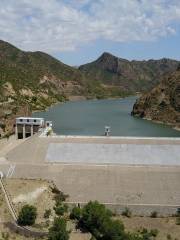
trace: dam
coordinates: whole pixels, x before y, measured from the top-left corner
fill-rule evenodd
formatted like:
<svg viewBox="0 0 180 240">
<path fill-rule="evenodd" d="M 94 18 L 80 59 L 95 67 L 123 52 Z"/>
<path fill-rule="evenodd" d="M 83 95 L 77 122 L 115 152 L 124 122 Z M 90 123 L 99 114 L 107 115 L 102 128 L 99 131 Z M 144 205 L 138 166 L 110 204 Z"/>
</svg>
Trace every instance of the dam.
<svg viewBox="0 0 180 240">
<path fill-rule="evenodd" d="M 14 170 L 8 175 L 13 178 L 36 178 L 47 179 L 54 182 L 58 187 L 62 191 L 69 195 L 68 204 L 84 204 L 91 200 L 97 200 L 103 203 L 119 214 L 126 207 L 130 208 L 133 214 L 142 215 L 150 215 L 152 211 L 156 211 L 162 216 L 175 214 L 180 205 L 180 139 L 176 138 L 114 137 L 80 136 L 46 136 L 42 134 L 37 134 L 27 139 L 6 153 L 4 157 L 5 161 L 0 162 L 1 169 L 5 174 L 9 171 L 10 167 Z"/>
</svg>

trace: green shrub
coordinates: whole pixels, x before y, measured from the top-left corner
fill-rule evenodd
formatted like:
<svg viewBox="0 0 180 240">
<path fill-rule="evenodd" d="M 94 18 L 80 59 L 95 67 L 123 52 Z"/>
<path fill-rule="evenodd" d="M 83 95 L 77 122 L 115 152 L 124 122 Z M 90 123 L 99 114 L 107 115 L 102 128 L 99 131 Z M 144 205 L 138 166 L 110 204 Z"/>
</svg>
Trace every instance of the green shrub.
<svg viewBox="0 0 180 240">
<path fill-rule="evenodd" d="M 111 240 L 120 239 L 126 239 L 127 237 L 127 236 L 124 230 L 124 226 L 122 222 L 119 220 L 114 220 L 108 219 L 110 220 L 106 220 L 103 224 L 103 228 L 101 229 L 103 229 L 102 233 L 104 237 L 102 238 L 105 239 Z"/>
<path fill-rule="evenodd" d="M 71 212 L 70 217 L 72 219 L 80 220 L 81 216 L 81 212 L 82 212 L 80 208 L 81 207 L 74 207 Z"/>
<path fill-rule="evenodd" d="M 37 216 L 37 211 L 36 207 L 29 205 L 24 205 L 21 210 L 18 217 L 18 224 L 23 226 L 28 225 L 29 225 L 29 226 L 34 224 Z"/>
<path fill-rule="evenodd" d="M 55 212 L 58 216 L 63 216 L 66 212 L 67 214 L 68 209 L 68 205 L 66 204 L 58 203 L 54 208 Z"/>
<path fill-rule="evenodd" d="M 67 224 L 65 220 L 65 219 L 59 217 L 54 219 L 53 225 L 50 229 L 49 227 L 48 240 L 68 240 L 69 238 L 69 233 L 71 232 L 67 231 Z"/>
<path fill-rule="evenodd" d="M 153 211 L 151 214 L 151 218 L 157 218 L 158 214 L 157 211 Z"/>
<path fill-rule="evenodd" d="M 132 213 L 130 209 L 126 207 L 124 211 L 123 210 L 122 215 L 128 217 L 129 219 L 132 215 Z"/>
</svg>

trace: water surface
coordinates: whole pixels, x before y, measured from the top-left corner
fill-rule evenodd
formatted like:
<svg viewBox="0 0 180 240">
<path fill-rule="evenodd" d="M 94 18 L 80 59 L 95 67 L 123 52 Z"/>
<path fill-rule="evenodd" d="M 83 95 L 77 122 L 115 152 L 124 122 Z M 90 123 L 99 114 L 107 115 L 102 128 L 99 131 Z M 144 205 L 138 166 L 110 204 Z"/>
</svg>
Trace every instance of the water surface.
<svg viewBox="0 0 180 240">
<path fill-rule="evenodd" d="M 161 137 L 180 137 L 180 131 L 177 131 L 168 126 L 137 118 L 131 116 L 130 112 L 131 113 L 136 97 L 128 97 L 123 99 L 103 100 L 94 100 L 73 102 L 69 102 L 62 104 L 58 104 L 50 108 L 45 112 L 37 112 L 32 115 L 35 117 L 42 117 L 48 120 L 53 120 L 53 127 L 54 131 L 58 134 L 69 135 L 96 135 L 100 136 L 104 134 L 104 126 L 111 126 L 111 136 L 138 136 Z"/>
</svg>

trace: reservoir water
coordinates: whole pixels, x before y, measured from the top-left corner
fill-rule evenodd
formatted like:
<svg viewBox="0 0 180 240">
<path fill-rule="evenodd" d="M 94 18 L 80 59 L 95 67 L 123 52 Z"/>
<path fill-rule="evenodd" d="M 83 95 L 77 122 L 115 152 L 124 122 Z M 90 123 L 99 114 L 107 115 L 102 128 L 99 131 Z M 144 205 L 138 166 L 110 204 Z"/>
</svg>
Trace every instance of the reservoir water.
<svg viewBox="0 0 180 240">
<path fill-rule="evenodd" d="M 53 122 L 53 129 L 55 133 L 63 135 L 95 135 L 100 136 L 104 134 L 104 126 L 111 126 L 111 136 L 133 136 L 156 137 L 180 137 L 180 131 L 177 131 L 168 126 L 137 118 L 131 116 L 131 112 L 135 101 L 137 97 L 128 97 L 123 99 L 103 100 L 94 100 L 71 102 L 67 102 L 63 104 L 58 104 L 51 107 L 45 112 L 37 112 L 32 115 L 35 117 L 42 117 Z"/>
</svg>

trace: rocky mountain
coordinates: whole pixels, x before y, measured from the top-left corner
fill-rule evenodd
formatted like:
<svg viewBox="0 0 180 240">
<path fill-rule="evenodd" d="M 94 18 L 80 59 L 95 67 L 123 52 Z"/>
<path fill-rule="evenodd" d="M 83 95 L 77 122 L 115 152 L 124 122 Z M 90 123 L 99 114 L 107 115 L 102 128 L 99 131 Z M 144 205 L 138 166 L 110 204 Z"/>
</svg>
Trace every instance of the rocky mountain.
<svg viewBox="0 0 180 240">
<path fill-rule="evenodd" d="M 174 60 L 164 58 L 160 60 L 136 61 L 130 61 L 116 57 L 108 53 L 103 53 L 96 61 L 80 66 L 79 69 L 85 76 L 93 82 L 99 82 L 108 88 L 114 86 L 118 89 L 125 92 L 139 92 L 146 91 L 150 89 L 156 85 L 159 81 L 162 75 L 169 72 L 173 72 L 178 66 L 179 62 Z"/>
<path fill-rule="evenodd" d="M 168 74 L 163 76 L 163 80 L 154 88 L 148 93 L 143 95 L 136 102 L 133 108 L 132 115 L 147 119 L 153 120 L 154 121 L 158 121 L 163 123 L 172 125 L 180 129 L 180 64 L 176 71 L 172 72 L 174 73 Z"/>
</svg>

